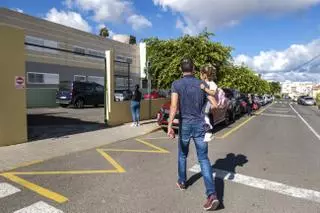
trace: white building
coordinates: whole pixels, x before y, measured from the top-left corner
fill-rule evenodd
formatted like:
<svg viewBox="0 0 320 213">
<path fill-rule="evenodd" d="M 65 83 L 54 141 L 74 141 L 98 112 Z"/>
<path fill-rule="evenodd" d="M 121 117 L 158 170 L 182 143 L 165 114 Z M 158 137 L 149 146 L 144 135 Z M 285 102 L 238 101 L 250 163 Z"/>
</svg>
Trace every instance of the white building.
<svg viewBox="0 0 320 213">
<path fill-rule="evenodd" d="M 311 82 L 296 82 L 286 81 L 281 84 L 281 93 L 284 94 L 285 94 L 294 99 L 295 98 L 302 95 L 308 95 L 312 96 L 313 86 L 314 88 L 315 84 Z"/>
</svg>

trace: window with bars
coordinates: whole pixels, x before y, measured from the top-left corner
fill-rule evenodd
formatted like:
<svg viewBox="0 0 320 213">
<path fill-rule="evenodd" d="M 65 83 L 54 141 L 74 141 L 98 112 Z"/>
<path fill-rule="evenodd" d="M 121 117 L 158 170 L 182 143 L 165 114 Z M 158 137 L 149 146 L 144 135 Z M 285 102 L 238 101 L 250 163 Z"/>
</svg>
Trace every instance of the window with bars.
<svg viewBox="0 0 320 213">
<path fill-rule="evenodd" d="M 86 76 L 80 75 L 74 75 L 74 81 L 85 82 L 86 80 Z"/>
</svg>

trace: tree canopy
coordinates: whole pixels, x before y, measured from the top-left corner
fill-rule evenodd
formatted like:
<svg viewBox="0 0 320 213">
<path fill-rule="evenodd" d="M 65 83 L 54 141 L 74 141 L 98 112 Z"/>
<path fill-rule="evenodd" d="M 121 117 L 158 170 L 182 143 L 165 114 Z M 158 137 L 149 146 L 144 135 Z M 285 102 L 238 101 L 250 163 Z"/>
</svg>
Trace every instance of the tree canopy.
<svg viewBox="0 0 320 213">
<path fill-rule="evenodd" d="M 152 77 L 154 86 L 160 89 L 168 89 L 173 81 L 180 78 L 182 74 L 180 70 L 180 60 L 185 57 L 192 58 L 195 64 L 197 70 L 204 65 L 211 64 L 215 66 L 217 70 L 218 84 L 221 87 L 235 88 L 245 93 L 275 93 L 278 91 L 275 87 L 259 77 L 250 68 L 243 66 L 233 66 L 231 54 L 233 47 L 226 46 L 219 42 L 215 42 L 210 39 L 214 34 L 210 33 L 205 30 L 205 31 L 196 36 L 185 35 L 176 39 L 162 40 L 155 37 L 144 39 L 147 45 L 147 58 L 150 63 L 148 75 Z"/>
<path fill-rule="evenodd" d="M 104 27 L 100 29 L 99 36 L 104 37 L 104 38 L 109 37 L 109 30 L 105 27 Z"/>
</svg>

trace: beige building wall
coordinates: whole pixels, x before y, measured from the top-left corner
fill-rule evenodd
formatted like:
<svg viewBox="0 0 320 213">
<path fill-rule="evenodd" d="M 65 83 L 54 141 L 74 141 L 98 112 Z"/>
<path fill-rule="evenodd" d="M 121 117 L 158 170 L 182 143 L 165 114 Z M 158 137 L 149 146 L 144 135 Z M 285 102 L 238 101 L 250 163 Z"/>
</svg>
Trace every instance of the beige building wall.
<svg viewBox="0 0 320 213">
<path fill-rule="evenodd" d="M 1 74 L 0 83 L 1 98 L 0 111 L 0 146 L 11 145 L 26 142 L 27 140 L 26 104 L 26 89 L 16 89 L 15 84 L 15 76 L 25 76 L 25 61 L 24 38 L 24 34 L 23 30 L 0 24 L 0 33 L 1 37 L 0 42 L 0 70 Z"/>
<path fill-rule="evenodd" d="M 72 50 L 76 46 L 103 52 L 106 50 L 113 49 L 115 50 L 115 55 L 118 56 L 131 57 L 132 59 L 131 71 L 140 74 L 140 66 L 139 47 L 136 45 L 125 44 L 108 38 L 102 38 L 96 35 L 75 29 L 51 22 L 38 18 L 4 8 L 0 8 L 0 23 L 3 23 L 11 25 L 24 29 L 26 36 L 32 36 L 58 42 L 58 48 Z M 27 50 L 27 61 L 54 64 L 92 68 L 104 70 L 104 64 L 99 60 L 83 56 L 79 56 L 61 52 L 53 53 L 49 53 L 30 50 Z"/>
</svg>

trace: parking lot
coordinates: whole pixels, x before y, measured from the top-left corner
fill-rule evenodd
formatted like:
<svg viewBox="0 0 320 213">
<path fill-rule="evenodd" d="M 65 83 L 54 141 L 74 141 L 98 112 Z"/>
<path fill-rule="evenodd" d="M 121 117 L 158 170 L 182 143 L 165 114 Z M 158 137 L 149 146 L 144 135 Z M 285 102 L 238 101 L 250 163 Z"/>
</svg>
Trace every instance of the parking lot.
<svg viewBox="0 0 320 213">
<path fill-rule="evenodd" d="M 0 198 L 0 207 L 3 213 L 20 212 L 41 212 L 34 209 L 46 208 L 46 212 L 75 212 L 79 213 L 92 212 L 201 212 L 201 207 L 205 199 L 203 183 L 199 174 L 200 170 L 192 143 L 188 163 L 189 186 L 186 191 L 180 192 L 175 185 L 177 174 L 177 140 L 169 140 L 163 130 L 147 135 L 76 153 L 20 168 L 4 173 L 0 179 L 0 183 L 5 184 L 7 195 Z M 315 107 L 301 106 L 284 101 L 277 101 L 263 108 L 252 117 L 243 117 L 230 126 L 223 128 L 216 133 L 216 139 L 209 143 L 209 156 L 215 172 L 217 192 L 222 202 L 220 212 L 305 212 L 316 213 L 320 212 L 320 162 L 319 158 L 320 150 L 320 133 L 319 112 Z"/>
<path fill-rule="evenodd" d="M 78 133 L 91 131 L 100 129 L 105 128 L 104 121 L 104 107 L 99 107 L 95 108 L 93 107 L 89 107 L 81 109 L 69 108 L 63 108 L 59 107 L 57 108 L 40 108 L 28 109 L 28 137 L 30 141 L 43 139 L 50 138 L 56 138 Z"/>
</svg>

